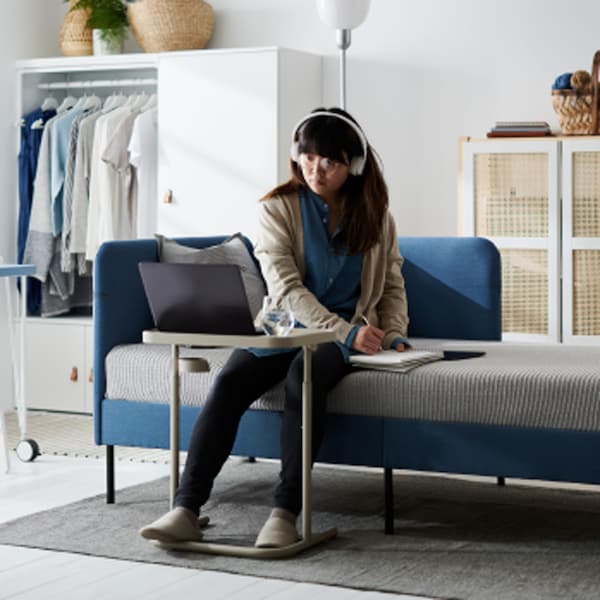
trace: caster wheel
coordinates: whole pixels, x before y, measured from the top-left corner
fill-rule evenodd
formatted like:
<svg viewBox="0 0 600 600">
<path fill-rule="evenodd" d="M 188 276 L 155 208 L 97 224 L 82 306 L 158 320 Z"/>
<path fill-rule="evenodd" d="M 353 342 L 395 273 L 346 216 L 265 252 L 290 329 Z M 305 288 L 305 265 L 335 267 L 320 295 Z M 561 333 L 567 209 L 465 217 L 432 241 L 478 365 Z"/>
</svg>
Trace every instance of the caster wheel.
<svg viewBox="0 0 600 600">
<path fill-rule="evenodd" d="M 19 442 L 16 447 L 16 453 L 19 459 L 24 462 L 30 462 L 34 461 L 37 457 L 41 455 L 39 446 L 35 440 L 31 439 L 26 439 Z"/>
</svg>

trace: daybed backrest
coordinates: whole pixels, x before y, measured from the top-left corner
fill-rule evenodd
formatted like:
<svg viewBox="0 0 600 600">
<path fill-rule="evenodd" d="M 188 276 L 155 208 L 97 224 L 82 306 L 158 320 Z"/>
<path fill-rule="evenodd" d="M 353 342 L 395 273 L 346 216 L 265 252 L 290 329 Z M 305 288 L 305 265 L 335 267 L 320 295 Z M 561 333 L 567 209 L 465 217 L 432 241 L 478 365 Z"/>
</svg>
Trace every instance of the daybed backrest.
<svg viewBox="0 0 600 600">
<path fill-rule="evenodd" d="M 472 237 L 399 237 L 400 252 L 404 258 L 403 273 L 407 294 L 410 321 L 408 335 L 412 337 L 489 340 L 501 340 L 501 275 L 500 256 L 497 249 L 488 239 Z"/>
</svg>

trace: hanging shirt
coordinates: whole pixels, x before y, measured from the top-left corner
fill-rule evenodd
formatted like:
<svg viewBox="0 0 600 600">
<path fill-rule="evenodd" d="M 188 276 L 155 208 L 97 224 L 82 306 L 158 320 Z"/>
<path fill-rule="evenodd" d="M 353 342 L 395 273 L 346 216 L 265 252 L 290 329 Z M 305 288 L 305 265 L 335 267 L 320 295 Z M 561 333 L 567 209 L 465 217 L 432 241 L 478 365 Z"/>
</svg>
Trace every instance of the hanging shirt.
<svg viewBox="0 0 600 600">
<path fill-rule="evenodd" d="M 86 238 L 86 258 L 93 261 L 100 245 L 105 241 L 131 238 L 131 220 L 118 219 L 120 214 L 126 217 L 127 213 L 120 212 L 123 205 L 128 201 L 131 176 L 129 169 L 124 173 L 119 174 L 111 165 L 101 159 L 116 130 L 131 113 L 133 109 L 129 106 L 121 106 L 104 115 L 97 120 L 95 130 L 92 154 L 92 169 L 90 179 L 90 200 L 88 210 L 88 220 Z"/>
<path fill-rule="evenodd" d="M 134 171 L 129 159 L 128 147 L 134 123 L 139 115 L 138 110 L 133 110 L 117 123 L 100 158 L 111 168 L 111 174 L 115 191 L 110 212 L 112 220 L 110 231 L 111 239 L 131 239 L 136 237 L 137 197 L 137 182 Z"/>
<path fill-rule="evenodd" d="M 137 181 L 137 216 L 136 221 L 137 227 L 136 231 L 138 239 L 153 236 L 157 228 L 157 214 L 158 200 L 157 183 L 158 161 L 157 134 L 157 108 L 151 108 L 138 116 L 135 120 L 128 148 L 129 152 L 129 161 L 135 168 L 135 174 Z"/>
<path fill-rule="evenodd" d="M 44 111 L 39 108 L 23 116 L 21 126 L 20 147 L 18 159 L 19 195 L 18 238 L 17 254 L 19 263 L 22 263 L 28 234 L 33 196 L 33 188 L 42 136 L 45 123 L 56 114 L 55 109 Z M 38 280 L 33 278 L 27 278 L 27 309 L 29 314 L 38 314 L 41 300 L 41 288 Z M 32 124 L 38 120 L 41 126 L 32 129 Z"/>
<path fill-rule="evenodd" d="M 61 236 L 61 269 L 65 272 L 71 272 L 76 269 L 79 274 L 91 274 L 85 267 L 85 262 L 78 261 L 79 255 L 70 251 L 72 226 L 74 187 L 77 151 L 77 147 L 79 140 L 79 130 L 81 122 L 89 116 L 90 112 L 86 111 L 74 118 L 71 128 L 69 141 L 66 156 L 66 160 L 64 172 L 63 199 L 63 218 Z"/>
<path fill-rule="evenodd" d="M 63 224 L 63 198 L 65 171 L 69 143 L 73 121 L 84 112 L 80 109 L 72 108 L 67 112 L 59 116 L 52 124 L 53 129 L 51 140 L 51 168 L 50 175 L 51 199 L 52 231 L 55 236 L 61 233 Z"/>
<path fill-rule="evenodd" d="M 38 108 L 22 117 L 19 154 L 18 159 L 19 181 L 19 218 L 18 241 L 18 260 L 21 264 L 24 251 L 29 224 L 33 194 L 33 185 L 37 166 L 39 151 L 44 124 L 57 113 L 53 110 L 45 111 Z M 32 129 L 32 124 L 37 121 L 41 121 L 42 126 Z"/>
<path fill-rule="evenodd" d="M 77 142 L 73 178 L 72 209 L 70 229 L 70 241 L 69 250 L 70 254 L 78 256 L 78 263 L 81 271 L 82 262 L 85 263 L 86 242 L 88 219 L 88 209 L 90 198 L 90 181 L 92 166 L 92 156 L 96 121 L 103 115 L 102 111 L 97 111 L 88 116 L 85 116 L 79 124 L 79 130 Z"/>
<path fill-rule="evenodd" d="M 51 204 L 50 173 L 52 123 L 59 117 L 55 116 L 47 122 L 42 135 L 34 184 L 30 220 L 23 260 L 24 262 L 34 264 L 36 268 L 35 278 L 42 282 L 46 281 L 50 264 L 54 250 L 54 237 L 52 233 Z"/>
</svg>

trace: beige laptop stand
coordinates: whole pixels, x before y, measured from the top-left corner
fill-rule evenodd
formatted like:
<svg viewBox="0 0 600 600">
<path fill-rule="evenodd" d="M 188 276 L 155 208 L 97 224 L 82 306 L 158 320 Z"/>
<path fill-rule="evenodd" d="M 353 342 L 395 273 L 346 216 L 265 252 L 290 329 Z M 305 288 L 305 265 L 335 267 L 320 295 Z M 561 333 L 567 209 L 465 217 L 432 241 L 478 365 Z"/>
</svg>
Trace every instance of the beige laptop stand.
<svg viewBox="0 0 600 600">
<path fill-rule="evenodd" d="M 143 343 L 171 345 L 172 351 L 172 386 L 170 406 L 170 446 L 171 454 L 170 505 L 172 506 L 179 479 L 179 409 L 180 405 L 179 376 L 181 372 L 194 372 L 205 371 L 209 369 L 208 363 L 203 359 L 186 359 L 178 357 L 180 345 L 188 346 L 278 348 L 302 347 L 304 355 L 303 398 L 302 465 L 302 514 L 301 539 L 295 543 L 282 548 L 263 548 L 206 542 L 185 542 L 173 543 L 155 542 L 162 548 L 252 558 L 285 558 L 334 537 L 337 533 L 337 529 L 330 529 L 320 533 L 313 533 L 311 520 L 312 504 L 311 472 L 312 408 L 312 378 L 311 365 L 312 351 L 316 345 L 335 340 L 335 335 L 331 330 L 295 329 L 287 336 L 248 336 L 201 334 L 191 334 L 151 330 L 143 332 Z"/>
</svg>

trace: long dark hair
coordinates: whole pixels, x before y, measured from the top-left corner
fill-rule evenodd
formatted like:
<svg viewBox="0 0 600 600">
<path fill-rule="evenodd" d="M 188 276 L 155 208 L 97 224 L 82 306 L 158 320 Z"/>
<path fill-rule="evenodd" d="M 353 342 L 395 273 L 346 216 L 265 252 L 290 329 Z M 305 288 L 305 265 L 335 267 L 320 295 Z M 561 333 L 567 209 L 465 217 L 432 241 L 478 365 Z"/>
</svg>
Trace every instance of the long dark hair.
<svg viewBox="0 0 600 600">
<path fill-rule="evenodd" d="M 348 252 L 354 254 L 366 252 L 376 244 L 380 239 L 384 216 L 389 204 L 388 190 L 379 163 L 372 148 L 367 143 L 367 154 L 365 167 L 362 175 L 349 175 L 342 188 L 344 224 L 342 236 Z M 356 132 L 344 121 L 333 116 L 320 115 L 308 119 L 301 125 L 296 133 L 299 153 L 310 153 L 347 163 L 355 157 L 363 157 L 362 145 Z M 298 163 L 290 159 L 291 178 L 266 194 L 263 199 L 296 192 L 308 187 Z M 344 110 L 335 107 L 330 109 L 318 108 L 311 112 L 327 112 L 334 113 L 349 119 L 359 127 L 355 119 Z"/>
</svg>

